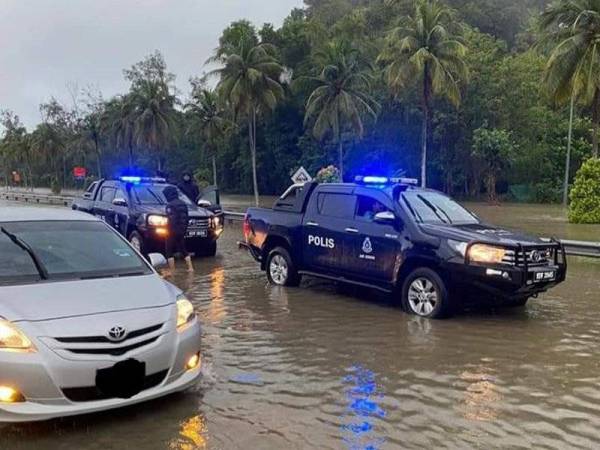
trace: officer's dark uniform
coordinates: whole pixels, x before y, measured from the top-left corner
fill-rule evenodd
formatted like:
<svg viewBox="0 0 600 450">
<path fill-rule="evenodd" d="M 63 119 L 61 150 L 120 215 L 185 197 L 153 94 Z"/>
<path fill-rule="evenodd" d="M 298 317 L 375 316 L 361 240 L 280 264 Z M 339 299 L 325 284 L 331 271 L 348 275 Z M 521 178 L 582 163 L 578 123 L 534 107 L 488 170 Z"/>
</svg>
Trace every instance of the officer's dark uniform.
<svg viewBox="0 0 600 450">
<path fill-rule="evenodd" d="M 189 217 L 187 204 L 179 198 L 179 194 L 176 188 L 172 186 L 168 186 L 162 191 L 168 203 L 166 209 L 169 222 L 169 235 L 166 241 L 166 258 L 173 258 L 175 253 L 180 253 L 184 258 L 188 256 L 185 246 L 185 235 L 187 231 Z"/>
<path fill-rule="evenodd" d="M 186 172 L 183 176 L 184 178 L 178 187 L 194 204 L 197 201 L 200 194 L 199 188 L 193 180 L 192 175 Z"/>
</svg>

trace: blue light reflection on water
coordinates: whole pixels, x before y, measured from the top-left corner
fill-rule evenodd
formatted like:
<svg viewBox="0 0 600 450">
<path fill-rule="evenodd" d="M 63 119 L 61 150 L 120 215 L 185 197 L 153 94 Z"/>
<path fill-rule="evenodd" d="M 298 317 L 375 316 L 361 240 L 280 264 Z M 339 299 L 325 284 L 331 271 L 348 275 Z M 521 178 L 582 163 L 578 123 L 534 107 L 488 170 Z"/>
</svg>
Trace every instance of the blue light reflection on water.
<svg viewBox="0 0 600 450">
<path fill-rule="evenodd" d="M 385 438 L 377 435 L 372 419 L 382 418 L 386 417 L 386 411 L 379 405 L 379 401 L 383 398 L 384 394 L 376 384 L 375 373 L 359 365 L 355 365 L 349 369 L 350 374 L 344 377 L 343 381 L 346 386 L 345 391 L 347 407 L 343 417 L 344 423 L 341 427 L 343 442 L 349 450 L 379 450 L 385 442 Z"/>
</svg>

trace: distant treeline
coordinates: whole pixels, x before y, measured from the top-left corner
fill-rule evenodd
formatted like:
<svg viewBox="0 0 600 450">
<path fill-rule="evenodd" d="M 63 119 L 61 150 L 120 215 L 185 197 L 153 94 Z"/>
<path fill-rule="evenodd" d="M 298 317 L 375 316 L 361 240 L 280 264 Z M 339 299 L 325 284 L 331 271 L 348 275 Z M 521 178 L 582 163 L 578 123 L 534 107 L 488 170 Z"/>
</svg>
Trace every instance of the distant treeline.
<svg viewBox="0 0 600 450">
<path fill-rule="evenodd" d="M 347 179 L 365 173 L 427 177 L 427 185 L 460 197 L 504 195 L 541 202 L 560 201 L 565 169 L 570 103 L 560 99 L 548 76 L 550 56 L 560 39 L 556 22 L 539 20 L 548 1 L 536 0 L 305 0 L 306 7 L 293 10 L 279 29 L 267 24 L 258 27 L 243 20 L 233 23 L 224 32 L 208 65 L 198 60 L 199 75 L 190 81 L 190 92 L 178 92 L 162 55 L 156 52 L 123 72 L 130 85 L 129 91 L 106 100 L 99 92 L 73 89 L 73 101 L 69 105 L 53 100 L 40 106 L 43 119 L 33 130 L 25 130 L 14 112 L 3 112 L 4 133 L 0 145 L 1 181 L 10 181 L 13 170 L 21 173 L 23 185 L 73 186 L 72 167 L 85 165 L 91 177 L 110 176 L 130 166 L 152 173 L 159 169 L 175 178 L 185 171 L 194 172 L 198 179 L 217 182 L 226 193 L 252 193 L 254 162 L 256 191 L 266 194 L 278 194 L 290 184 L 290 174 L 302 165 L 312 174 L 332 164 L 340 168 Z M 571 176 L 592 153 L 592 120 L 595 104 L 582 100 L 575 103 Z"/>
</svg>

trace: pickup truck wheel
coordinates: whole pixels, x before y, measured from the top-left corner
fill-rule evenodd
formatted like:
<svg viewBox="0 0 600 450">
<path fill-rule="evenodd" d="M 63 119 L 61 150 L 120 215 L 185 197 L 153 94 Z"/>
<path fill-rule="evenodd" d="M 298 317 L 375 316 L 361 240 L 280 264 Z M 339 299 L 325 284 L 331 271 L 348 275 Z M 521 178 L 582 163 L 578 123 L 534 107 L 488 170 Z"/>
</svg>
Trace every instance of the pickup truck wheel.
<svg viewBox="0 0 600 450">
<path fill-rule="evenodd" d="M 428 268 L 417 268 L 404 281 L 402 292 L 402 305 L 407 312 L 424 318 L 435 319 L 445 318 L 450 312 L 450 300 L 448 292 L 444 282 L 440 276 L 433 270 Z"/>
<path fill-rule="evenodd" d="M 144 255 L 144 248 L 143 239 L 141 235 L 136 231 L 133 231 L 129 236 L 129 241 L 132 246 L 141 254 Z"/>
<path fill-rule="evenodd" d="M 268 279 L 271 284 L 282 286 L 298 286 L 300 283 L 300 276 L 297 271 L 296 267 L 288 251 L 282 247 L 276 247 L 269 253 L 266 266 Z"/>
</svg>

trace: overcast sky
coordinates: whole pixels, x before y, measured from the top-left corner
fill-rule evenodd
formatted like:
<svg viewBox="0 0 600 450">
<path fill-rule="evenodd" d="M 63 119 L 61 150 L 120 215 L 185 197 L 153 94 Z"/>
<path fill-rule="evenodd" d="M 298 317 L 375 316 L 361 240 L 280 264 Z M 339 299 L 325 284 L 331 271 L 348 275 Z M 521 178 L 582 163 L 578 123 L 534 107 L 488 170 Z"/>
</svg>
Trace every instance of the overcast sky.
<svg viewBox="0 0 600 450">
<path fill-rule="evenodd" d="M 126 90 L 128 86 L 123 79 L 122 71 L 156 49 L 162 51 L 170 70 L 177 75 L 177 85 L 184 93 L 188 92 L 188 77 L 202 73 L 204 63 L 216 46 L 222 30 L 233 20 L 245 18 L 260 26 L 267 21 L 279 26 L 293 7 L 302 7 L 302 0 L 0 0 L 0 109 L 10 109 L 16 112 L 27 126 L 31 127 L 40 121 L 39 104 L 53 96 L 64 102 L 69 98 L 66 86 L 76 84 L 81 88 L 91 85 L 100 89 L 105 98 Z"/>
</svg>

